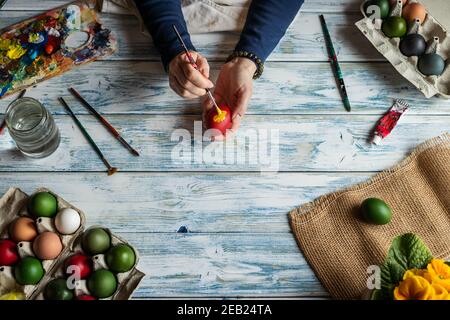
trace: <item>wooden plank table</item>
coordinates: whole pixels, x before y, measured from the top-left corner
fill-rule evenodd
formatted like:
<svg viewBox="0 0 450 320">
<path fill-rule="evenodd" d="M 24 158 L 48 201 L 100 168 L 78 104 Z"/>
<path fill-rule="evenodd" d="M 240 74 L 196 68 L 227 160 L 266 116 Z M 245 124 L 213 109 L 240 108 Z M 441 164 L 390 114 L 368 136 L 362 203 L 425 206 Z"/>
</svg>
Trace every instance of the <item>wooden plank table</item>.
<svg viewBox="0 0 450 320">
<path fill-rule="evenodd" d="M 26 94 L 40 100 L 51 110 L 61 131 L 62 143 L 58 151 L 48 159 L 36 160 L 25 159 L 17 150 L 7 133 L 0 140 L 0 194 L 15 185 L 29 192 L 42 185 L 57 192 L 87 213 L 88 224 L 103 224 L 130 241 L 142 253 L 140 268 L 147 274 L 134 298 L 221 297 L 232 298 L 251 297 L 327 298 L 327 294 L 302 256 L 290 231 L 287 219 L 287 211 L 323 194 L 360 182 L 393 165 L 405 156 L 419 143 L 450 129 L 450 100 L 434 98 L 427 100 L 394 70 L 370 45 L 353 25 L 359 18 L 359 0 L 310 0 L 305 3 L 301 12 L 267 63 L 265 74 L 255 84 L 254 94 L 242 130 L 267 128 L 279 130 L 279 173 L 261 174 L 260 167 L 250 164 L 232 164 L 178 163 L 171 160 L 171 152 L 178 141 L 171 141 L 173 130 L 183 128 L 193 132 L 193 122 L 200 119 L 199 101 L 184 101 L 171 92 L 157 54 L 149 39 L 139 33 L 137 21 L 132 16 L 102 15 L 102 20 L 119 36 L 119 52 L 103 61 L 98 61 L 38 85 Z M 394 135 L 378 148 L 367 143 L 374 124 L 390 105 L 393 98 L 405 98 L 412 106 L 411 111 L 398 126 Z M 353 108 L 348 114 L 343 108 L 327 58 L 318 13 L 325 13 L 340 58 Z M 122 149 L 86 110 L 67 94 L 68 86 L 75 86 L 141 151 L 142 157 L 135 158 Z M 228 33 L 192 36 L 197 47 L 209 60 L 215 77 L 223 59 L 232 49 L 239 35 Z M 112 163 L 120 168 L 120 173 L 107 178 L 102 164 L 58 102 L 57 96 L 65 96 Z M 65 0 L 34 1 L 32 6 L 28 0 L 10 0 L 0 12 L 0 28 L 47 9 L 64 4 Z M 4 112 L 11 98 L 0 101 L 0 115 Z M 189 233 L 178 233 L 180 226 L 188 226 Z"/>
</svg>

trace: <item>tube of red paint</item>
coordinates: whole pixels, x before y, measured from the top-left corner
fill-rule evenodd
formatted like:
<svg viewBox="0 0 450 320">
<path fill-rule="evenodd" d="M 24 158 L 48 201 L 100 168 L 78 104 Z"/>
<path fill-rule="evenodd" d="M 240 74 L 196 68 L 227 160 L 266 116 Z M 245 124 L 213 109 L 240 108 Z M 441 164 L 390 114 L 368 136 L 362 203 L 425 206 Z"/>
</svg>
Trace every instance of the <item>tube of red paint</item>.
<svg viewBox="0 0 450 320">
<path fill-rule="evenodd" d="M 378 145 L 385 137 L 389 135 L 394 128 L 401 117 L 409 108 L 409 106 L 407 102 L 403 100 L 395 100 L 394 104 L 389 110 L 379 121 L 376 127 L 372 141 L 372 143 Z"/>
</svg>

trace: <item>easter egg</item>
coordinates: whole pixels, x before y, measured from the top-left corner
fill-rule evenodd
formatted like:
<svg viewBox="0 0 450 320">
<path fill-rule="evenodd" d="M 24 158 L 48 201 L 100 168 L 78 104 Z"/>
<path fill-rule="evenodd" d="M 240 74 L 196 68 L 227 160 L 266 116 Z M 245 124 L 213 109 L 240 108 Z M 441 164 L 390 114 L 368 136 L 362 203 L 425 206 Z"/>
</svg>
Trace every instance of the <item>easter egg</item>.
<svg viewBox="0 0 450 320">
<path fill-rule="evenodd" d="M 22 217 L 15 219 L 11 224 L 9 228 L 9 233 L 12 240 L 16 242 L 27 241 L 32 241 L 38 234 L 34 220 L 30 218 L 26 217 Z"/>
<path fill-rule="evenodd" d="M 433 75 L 438 76 L 442 74 L 445 68 L 445 61 L 439 54 L 433 53 L 429 54 L 426 54 L 420 57 L 418 61 L 418 68 L 420 72 L 427 76 L 431 76 Z"/>
<path fill-rule="evenodd" d="M 87 252 L 92 255 L 100 254 L 105 252 L 109 249 L 111 240 L 109 235 L 104 229 L 100 228 L 93 228 L 86 231 L 83 236 L 82 243 L 83 249 Z"/>
<path fill-rule="evenodd" d="M 44 298 L 47 300 L 72 300 L 74 296 L 73 291 L 67 288 L 67 280 L 62 278 L 58 278 L 51 281 L 46 285 L 44 292 Z"/>
<path fill-rule="evenodd" d="M 420 23 L 423 23 L 427 15 L 425 7 L 422 4 L 418 3 L 410 3 L 404 7 L 402 13 L 402 17 L 409 23 L 413 23 L 416 19 L 420 20 Z"/>
<path fill-rule="evenodd" d="M 109 249 L 106 255 L 106 261 L 109 268 L 111 270 L 118 273 L 121 272 L 126 272 L 130 270 L 134 265 L 136 260 L 134 250 L 129 246 L 125 244 L 119 244 Z"/>
<path fill-rule="evenodd" d="M 420 56 L 424 54 L 427 45 L 425 39 L 419 34 L 410 34 L 405 37 L 405 38 L 401 40 L 399 48 L 403 55 L 410 57 L 411 56 Z"/>
<path fill-rule="evenodd" d="M 365 3 L 364 7 L 364 11 L 368 17 L 372 16 L 376 12 L 372 12 L 371 8 L 369 7 L 373 6 L 377 6 L 379 8 L 380 12 L 380 19 L 384 19 L 388 17 L 390 10 L 389 0 L 370 0 Z"/>
<path fill-rule="evenodd" d="M 15 277 L 16 281 L 21 285 L 34 285 L 38 283 L 44 275 L 45 271 L 44 270 L 41 261 L 33 257 L 26 257 L 19 261 L 19 263 L 14 267 Z"/>
<path fill-rule="evenodd" d="M 59 237 L 56 233 L 46 231 L 42 233 L 34 240 L 33 245 L 33 250 L 35 254 L 39 259 L 46 260 L 52 260 L 56 258 L 61 252 L 63 248 L 61 241 Z"/>
<path fill-rule="evenodd" d="M 80 254 L 75 254 L 68 258 L 65 262 L 64 267 L 64 271 L 68 277 L 69 276 L 74 274 L 80 277 L 80 279 L 84 279 L 88 277 L 92 273 L 93 269 L 93 263 L 90 257 L 86 255 Z"/>
<path fill-rule="evenodd" d="M 78 296 L 74 299 L 79 300 L 96 300 L 96 298 L 90 295 L 81 295 L 79 296 Z"/>
<path fill-rule="evenodd" d="M 361 212 L 363 216 L 367 222 L 379 225 L 383 225 L 389 223 L 392 217 L 392 212 L 389 206 L 385 202 L 380 199 L 376 198 L 368 198 L 363 201 L 360 208 Z"/>
<path fill-rule="evenodd" d="M 66 208 L 59 211 L 56 216 L 54 221 L 56 229 L 62 234 L 69 235 L 67 234 L 72 234 L 77 231 L 80 226 L 81 222 L 81 218 L 78 212 L 71 208 Z"/>
<path fill-rule="evenodd" d="M 94 272 L 88 280 L 87 282 L 89 291 L 93 296 L 100 298 L 106 298 L 111 296 L 116 291 L 117 285 L 117 280 L 115 276 L 111 271 L 105 269 L 101 269 Z"/>
<path fill-rule="evenodd" d="M 207 117 L 207 125 L 208 129 L 216 129 L 220 131 L 221 133 L 225 135 L 227 130 L 231 128 L 232 127 L 231 114 L 231 109 L 227 106 L 219 106 L 220 111 L 221 109 L 221 114 L 218 114 L 217 109 L 214 107 L 209 110 Z"/>
<path fill-rule="evenodd" d="M 10 240 L 4 239 L 0 241 L 0 266 L 9 266 L 13 265 L 17 262 L 18 262 L 20 257 L 19 256 L 16 243 Z"/>
<path fill-rule="evenodd" d="M 54 217 L 57 212 L 57 201 L 55 197 L 51 194 L 47 192 L 39 192 L 32 196 L 29 203 L 29 209 L 32 214 L 37 217 Z"/>
<path fill-rule="evenodd" d="M 406 21 L 402 17 L 392 16 L 390 17 L 389 17 L 383 22 L 382 26 L 382 30 L 385 35 L 390 38 L 402 37 L 406 34 L 407 30 L 407 25 Z"/>
</svg>

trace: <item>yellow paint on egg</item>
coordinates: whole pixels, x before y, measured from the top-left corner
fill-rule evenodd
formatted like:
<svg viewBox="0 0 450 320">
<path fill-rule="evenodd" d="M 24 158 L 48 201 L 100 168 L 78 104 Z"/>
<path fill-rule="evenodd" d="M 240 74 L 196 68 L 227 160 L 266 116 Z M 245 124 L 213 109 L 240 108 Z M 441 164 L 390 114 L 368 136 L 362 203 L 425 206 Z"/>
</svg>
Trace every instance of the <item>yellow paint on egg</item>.
<svg viewBox="0 0 450 320">
<path fill-rule="evenodd" d="M 213 121 L 216 122 L 221 122 L 225 120 L 227 113 L 226 111 L 218 109 L 218 110 L 216 111 L 221 113 L 217 113 L 213 118 Z"/>
</svg>

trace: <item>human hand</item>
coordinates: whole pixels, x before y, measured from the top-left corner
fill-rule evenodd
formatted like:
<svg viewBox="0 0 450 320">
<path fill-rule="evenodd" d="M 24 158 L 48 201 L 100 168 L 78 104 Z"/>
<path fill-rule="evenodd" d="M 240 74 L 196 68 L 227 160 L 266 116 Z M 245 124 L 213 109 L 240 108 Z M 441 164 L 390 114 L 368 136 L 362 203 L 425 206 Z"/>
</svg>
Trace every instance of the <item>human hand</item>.
<svg viewBox="0 0 450 320">
<path fill-rule="evenodd" d="M 247 58 L 242 58 L 238 57 L 223 65 L 219 74 L 214 92 L 214 96 L 218 105 L 224 104 L 230 107 L 231 111 L 232 123 L 231 132 L 234 133 L 238 130 L 242 119 L 247 109 L 253 90 L 253 76 L 256 70 L 256 64 Z M 213 106 L 212 101 L 206 97 L 203 103 L 203 123 L 206 124 L 207 114 Z M 223 140 L 226 136 L 213 134 L 213 140 Z"/>
<path fill-rule="evenodd" d="M 215 85 L 209 80 L 209 65 L 205 57 L 196 52 L 190 51 L 192 57 L 196 63 L 200 71 L 196 70 L 190 63 L 186 53 L 181 53 L 171 60 L 169 67 L 169 82 L 170 86 L 176 93 L 182 97 L 191 99 L 202 96 L 206 94 L 205 88 L 211 88 Z"/>
</svg>

